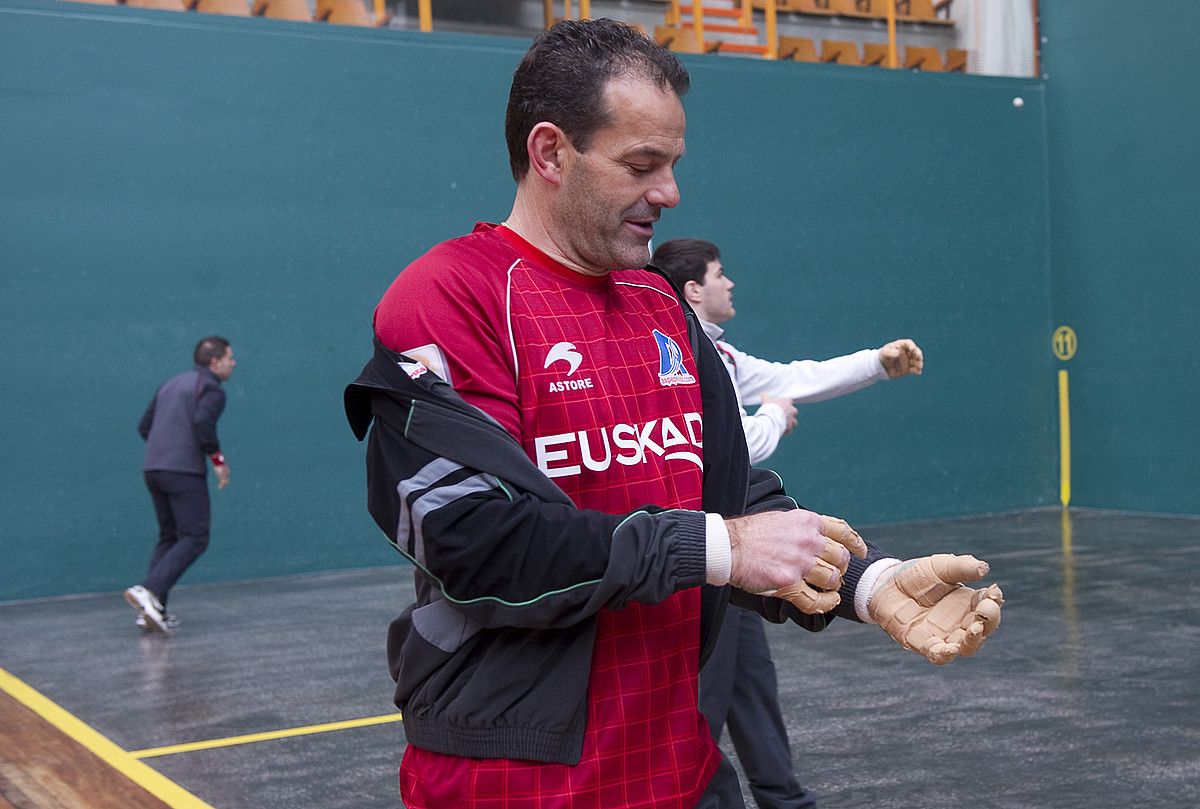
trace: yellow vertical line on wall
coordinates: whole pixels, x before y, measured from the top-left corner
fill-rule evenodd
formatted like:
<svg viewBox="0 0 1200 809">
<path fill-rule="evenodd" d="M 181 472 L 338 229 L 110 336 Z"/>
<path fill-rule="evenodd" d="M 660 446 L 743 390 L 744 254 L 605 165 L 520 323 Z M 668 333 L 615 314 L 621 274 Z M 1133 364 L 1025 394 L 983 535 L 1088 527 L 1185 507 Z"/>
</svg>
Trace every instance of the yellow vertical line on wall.
<svg viewBox="0 0 1200 809">
<path fill-rule="evenodd" d="M 419 30 L 423 32 L 428 32 L 432 31 L 432 17 L 431 0 L 418 0 Z"/>
<path fill-rule="evenodd" d="M 1071 487 L 1070 462 L 1070 428 L 1069 405 L 1068 371 L 1061 368 L 1058 372 L 1059 404 L 1060 447 L 1060 500 L 1063 507 L 1068 506 L 1070 501 Z"/>
<path fill-rule="evenodd" d="M 887 24 L 888 38 L 887 67 L 894 69 L 898 66 L 896 35 L 896 0 L 887 0 Z"/>
<path fill-rule="evenodd" d="M 591 18 L 590 11 L 590 0 L 580 0 L 580 20 L 587 20 Z"/>
</svg>

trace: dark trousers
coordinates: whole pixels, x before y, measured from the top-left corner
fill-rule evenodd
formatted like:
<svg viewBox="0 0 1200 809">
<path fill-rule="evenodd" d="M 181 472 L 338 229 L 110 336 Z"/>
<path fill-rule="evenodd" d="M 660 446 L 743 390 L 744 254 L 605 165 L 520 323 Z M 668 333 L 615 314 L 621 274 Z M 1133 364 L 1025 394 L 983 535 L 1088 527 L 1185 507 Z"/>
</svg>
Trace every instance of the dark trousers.
<svg viewBox="0 0 1200 809">
<path fill-rule="evenodd" d="M 711 780 L 706 790 L 697 804 L 696 809 L 745 809 L 739 782 L 736 771 L 731 763 L 726 758 L 722 757 L 721 764 Z"/>
<path fill-rule="evenodd" d="M 151 495 L 159 525 L 159 540 L 153 552 L 147 573 L 142 585 L 156 595 L 165 608 L 170 590 L 187 569 L 206 549 L 209 541 L 210 519 L 210 507 L 206 476 L 166 471 L 146 471 L 144 475 L 147 487 Z"/>
<path fill-rule="evenodd" d="M 797 809 L 815 807 L 815 796 L 805 790 L 796 779 L 786 730 L 780 710 L 776 674 L 761 617 L 755 613 L 729 605 L 716 645 L 700 676 L 700 707 L 707 719 L 715 740 L 719 741 L 724 726 L 728 725 L 732 741 L 755 801 L 761 809 Z"/>
</svg>

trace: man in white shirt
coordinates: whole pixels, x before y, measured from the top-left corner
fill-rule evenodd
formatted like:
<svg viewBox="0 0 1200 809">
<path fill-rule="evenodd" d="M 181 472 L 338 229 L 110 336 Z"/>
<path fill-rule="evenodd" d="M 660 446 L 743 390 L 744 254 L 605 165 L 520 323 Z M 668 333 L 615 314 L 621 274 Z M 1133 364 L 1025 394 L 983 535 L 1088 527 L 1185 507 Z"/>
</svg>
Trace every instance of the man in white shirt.
<svg viewBox="0 0 1200 809">
<path fill-rule="evenodd" d="M 816 402 L 851 393 L 885 379 L 923 373 L 923 353 L 911 339 L 895 340 L 878 349 L 868 349 L 823 361 L 802 359 L 784 363 L 767 361 L 744 353 L 723 340 L 722 324 L 733 318 L 732 281 L 725 274 L 716 245 L 700 239 L 676 239 L 661 244 L 650 260 L 678 286 L 718 350 L 737 393 L 751 464 L 764 462 L 796 424 L 796 403 Z M 728 608 L 715 650 L 700 675 L 700 705 L 717 740 L 726 724 L 755 799 L 761 809 L 807 809 L 815 806 L 815 797 L 801 786 L 794 775 L 786 730 L 779 708 L 775 670 L 760 616 L 734 607 Z M 747 414 L 745 406 L 758 406 L 754 414 Z"/>
</svg>

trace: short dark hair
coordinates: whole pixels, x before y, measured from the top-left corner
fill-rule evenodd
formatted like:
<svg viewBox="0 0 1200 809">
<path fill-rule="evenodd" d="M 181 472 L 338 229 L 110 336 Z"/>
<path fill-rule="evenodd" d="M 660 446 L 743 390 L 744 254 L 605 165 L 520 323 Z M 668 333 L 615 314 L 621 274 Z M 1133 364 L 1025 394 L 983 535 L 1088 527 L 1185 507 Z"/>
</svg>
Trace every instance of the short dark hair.
<svg viewBox="0 0 1200 809">
<path fill-rule="evenodd" d="M 528 138 L 535 124 L 545 121 L 560 127 L 578 151 L 586 151 L 594 134 L 611 120 L 611 111 L 604 105 L 602 95 L 608 81 L 617 77 L 631 75 L 643 77 L 682 97 L 691 85 L 688 73 L 676 56 L 627 24 L 609 19 L 584 20 L 562 20 L 537 37 L 514 72 L 506 113 L 505 132 L 513 178 L 519 182 L 529 171 Z"/>
<path fill-rule="evenodd" d="M 196 345 L 193 356 L 195 365 L 207 368 L 213 360 L 223 357 L 230 345 L 229 341 L 223 337 L 215 335 L 203 337 Z"/>
<path fill-rule="evenodd" d="M 708 264 L 720 259 L 720 252 L 716 245 L 708 241 L 691 238 L 669 240 L 658 246 L 651 257 L 650 263 L 661 270 L 682 290 L 687 281 L 694 281 L 703 286 Z"/>
</svg>

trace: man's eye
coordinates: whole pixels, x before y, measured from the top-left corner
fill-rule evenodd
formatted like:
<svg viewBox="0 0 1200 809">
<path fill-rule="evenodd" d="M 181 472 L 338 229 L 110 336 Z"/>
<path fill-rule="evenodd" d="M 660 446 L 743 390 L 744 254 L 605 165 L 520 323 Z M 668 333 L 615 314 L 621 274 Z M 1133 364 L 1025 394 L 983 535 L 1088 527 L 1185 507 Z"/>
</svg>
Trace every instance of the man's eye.
<svg viewBox="0 0 1200 809">
<path fill-rule="evenodd" d="M 636 174 L 646 174 L 652 171 L 652 168 L 648 166 L 630 165 L 629 167 L 631 171 Z"/>
</svg>

